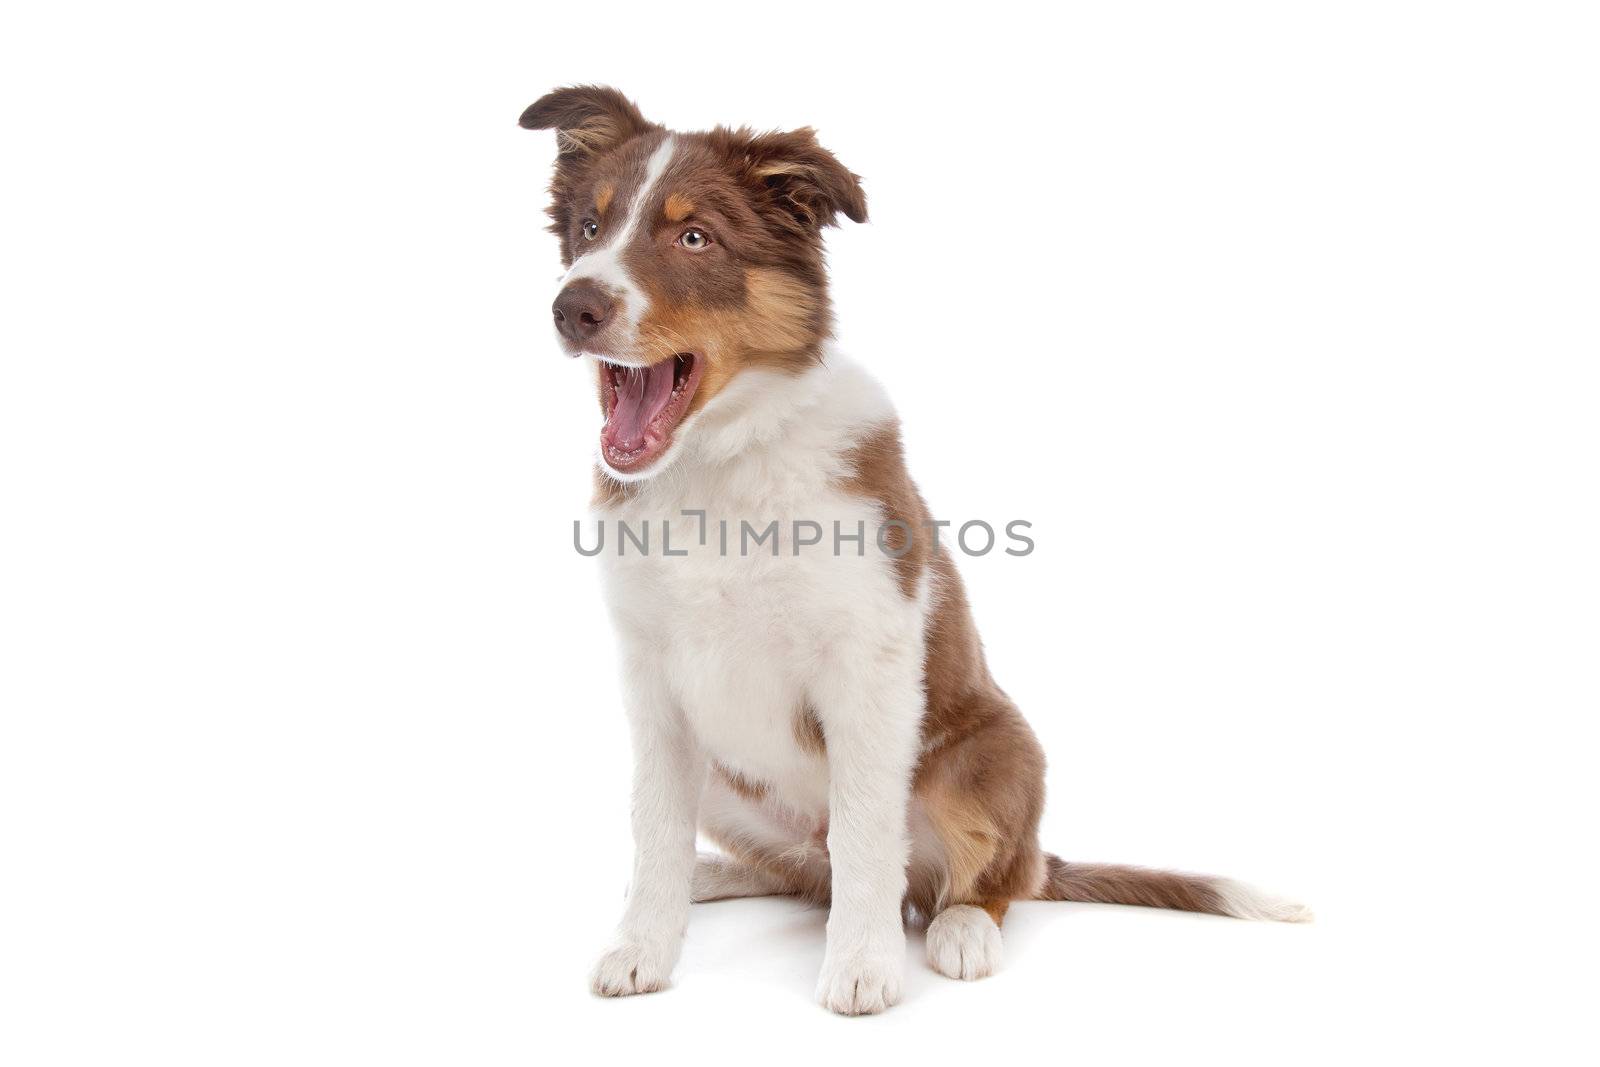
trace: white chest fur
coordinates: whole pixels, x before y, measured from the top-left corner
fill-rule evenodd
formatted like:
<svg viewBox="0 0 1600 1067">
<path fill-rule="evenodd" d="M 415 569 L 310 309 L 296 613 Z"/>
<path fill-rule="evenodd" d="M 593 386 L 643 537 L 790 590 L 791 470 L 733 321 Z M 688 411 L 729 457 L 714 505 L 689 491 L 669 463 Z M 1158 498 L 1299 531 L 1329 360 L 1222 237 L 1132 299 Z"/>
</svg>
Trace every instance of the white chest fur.
<svg viewBox="0 0 1600 1067">
<path fill-rule="evenodd" d="M 671 467 L 594 516 L 606 526 L 603 565 L 607 598 L 619 633 L 627 671 L 646 672 L 683 714 L 706 757 L 769 788 L 785 805 L 802 812 L 826 811 L 828 779 L 825 758 L 797 736 L 796 723 L 813 703 L 827 672 L 920 631 L 923 605 L 902 595 L 891 562 L 874 543 L 881 515 L 875 502 L 840 491 L 857 441 L 894 416 L 879 385 L 853 364 L 835 357 L 800 378 L 746 372 L 684 429 L 684 448 Z M 648 528 L 648 550 L 621 533 L 623 523 L 636 538 Z"/>
</svg>

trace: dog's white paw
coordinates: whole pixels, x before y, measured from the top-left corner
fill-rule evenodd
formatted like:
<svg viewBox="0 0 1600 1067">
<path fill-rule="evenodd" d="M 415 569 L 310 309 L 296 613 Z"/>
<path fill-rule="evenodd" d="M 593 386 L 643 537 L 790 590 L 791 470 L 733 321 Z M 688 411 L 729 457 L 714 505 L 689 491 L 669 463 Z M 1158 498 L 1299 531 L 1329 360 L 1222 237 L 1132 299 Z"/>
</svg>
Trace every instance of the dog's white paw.
<svg viewBox="0 0 1600 1067">
<path fill-rule="evenodd" d="M 927 960 L 933 969 L 946 976 L 966 980 L 973 980 L 990 975 L 1000 966 L 1002 954 L 1002 938 L 998 926 L 984 909 L 968 905 L 946 907 L 929 926 L 926 937 Z"/>
<path fill-rule="evenodd" d="M 590 983 L 593 993 L 604 996 L 623 996 L 658 991 L 666 986 L 676 960 L 676 951 L 665 950 L 646 942 L 624 938 L 617 941 L 602 954 L 591 972 Z"/>
<path fill-rule="evenodd" d="M 836 956 L 832 951 L 826 955 L 816 991 L 817 1000 L 832 1012 L 845 1015 L 860 1015 L 880 1013 L 897 1002 L 901 995 L 904 967 L 903 945 L 898 952 L 860 952 Z"/>
</svg>

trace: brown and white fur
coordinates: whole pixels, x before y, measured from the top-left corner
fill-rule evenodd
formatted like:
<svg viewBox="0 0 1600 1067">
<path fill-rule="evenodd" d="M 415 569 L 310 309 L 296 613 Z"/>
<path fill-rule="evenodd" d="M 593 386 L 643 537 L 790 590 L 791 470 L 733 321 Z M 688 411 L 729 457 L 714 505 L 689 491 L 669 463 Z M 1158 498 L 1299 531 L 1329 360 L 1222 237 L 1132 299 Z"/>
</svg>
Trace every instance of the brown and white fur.
<svg viewBox="0 0 1600 1067">
<path fill-rule="evenodd" d="M 839 216 L 866 221 L 861 183 L 805 130 L 759 135 L 743 129 L 676 134 L 650 122 L 615 89 L 579 86 L 550 93 L 525 111 L 521 126 L 558 131 L 551 215 L 567 270 L 554 309 L 563 349 L 589 364 L 606 418 L 597 455 L 595 515 L 655 529 L 652 552 L 603 552 L 605 587 L 621 646 L 634 757 L 634 872 L 622 922 L 591 976 L 595 992 L 619 996 L 662 988 L 676 963 L 691 901 L 771 894 L 799 895 L 831 906 L 817 999 L 837 1013 L 877 1013 L 897 1001 L 902 987 L 905 918 L 927 922 L 927 960 L 941 974 L 975 980 L 1000 964 L 1000 926 L 1011 900 L 1096 901 L 1295 921 L 1308 912 L 1227 880 L 1123 867 L 1067 863 L 1042 851 L 1036 837 L 1044 799 L 1044 756 L 1029 726 L 990 675 L 955 566 L 927 529 L 929 514 L 906 470 L 894 409 L 877 381 L 832 347 L 821 232 Z M 780 545 L 740 551 L 741 521 L 759 531 L 780 519 Z M 792 519 L 820 523 L 825 544 L 795 545 Z M 865 543 L 833 551 L 834 522 L 847 537 L 865 528 Z M 892 555 L 879 550 L 873 534 L 889 519 L 907 524 L 887 527 Z M 696 855 L 696 827 L 725 853 Z M 672 555 L 659 544 L 662 520 L 671 522 Z"/>
</svg>

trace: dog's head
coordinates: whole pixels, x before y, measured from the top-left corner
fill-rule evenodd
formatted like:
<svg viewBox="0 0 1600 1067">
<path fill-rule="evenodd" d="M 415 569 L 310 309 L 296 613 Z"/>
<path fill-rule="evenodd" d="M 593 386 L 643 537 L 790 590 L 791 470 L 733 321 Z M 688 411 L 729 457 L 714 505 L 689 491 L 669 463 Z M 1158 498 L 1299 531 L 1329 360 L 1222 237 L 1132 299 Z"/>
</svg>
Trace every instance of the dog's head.
<svg viewBox="0 0 1600 1067">
<path fill-rule="evenodd" d="M 600 463 L 619 481 L 648 477 L 664 468 L 693 419 L 742 371 L 756 367 L 797 374 L 816 362 L 830 326 L 821 232 L 841 214 L 865 222 L 867 205 L 858 178 L 817 142 L 811 130 L 758 134 L 746 129 L 677 134 L 650 122 L 619 91 L 602 87 L 574 87 L 551 92 L 522 113 L 522 127 L 557 130 L 558 147 L 549 212 L 567 270 L 552 309 L 563 350 L 594 362 L 605 423 L 600 436 Z"/>
</svg>

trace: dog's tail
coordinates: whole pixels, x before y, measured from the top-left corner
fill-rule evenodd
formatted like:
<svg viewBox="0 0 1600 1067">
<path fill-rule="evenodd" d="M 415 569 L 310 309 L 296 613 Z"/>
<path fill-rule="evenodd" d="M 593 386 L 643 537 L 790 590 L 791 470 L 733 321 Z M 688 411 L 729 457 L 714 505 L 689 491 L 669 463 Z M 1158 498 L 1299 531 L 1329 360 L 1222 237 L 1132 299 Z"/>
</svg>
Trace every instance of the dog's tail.
<svg viewBox="0 0 1600 1067">
<path fill-rule="evenodd" d="M 1194 875 L 1121 865 L 1067 863 L 1053 854 L 1046 854 L 1047 877 L 1038 898 L 1043 900 L 1131 905 L 1223 915 L 1246 919 L 1292 922 L 1309 922 L 1313 918 L 1309 907 L 1267 894 L 1248 885 L 1229 879 Z"/>
</svg>

